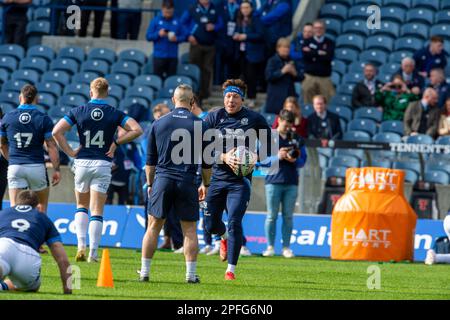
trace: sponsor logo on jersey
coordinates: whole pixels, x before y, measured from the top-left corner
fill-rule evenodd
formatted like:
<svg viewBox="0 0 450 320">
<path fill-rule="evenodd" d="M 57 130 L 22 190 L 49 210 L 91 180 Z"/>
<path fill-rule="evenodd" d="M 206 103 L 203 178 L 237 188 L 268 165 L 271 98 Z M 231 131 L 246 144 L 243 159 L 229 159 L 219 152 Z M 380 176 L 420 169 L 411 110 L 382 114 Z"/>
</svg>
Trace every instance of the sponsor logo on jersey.
<svg viewBox="0 0 450 320">
<path fill-rule="evenodd" d="M 22 124 L 27 124 L 31 122 L 31 115 L 28 113 L 23 113 L 21 114 L 20 114 L 19 118 L 19 122 Z"/>
<path fill-rule="evenodd" d="M 103 119 L 104 115 L 103 111 L 99 108 L 96 108 L 92 110 L 91 114 L 91 118 L 95 121 L 99 121 Z"/>
</svg>

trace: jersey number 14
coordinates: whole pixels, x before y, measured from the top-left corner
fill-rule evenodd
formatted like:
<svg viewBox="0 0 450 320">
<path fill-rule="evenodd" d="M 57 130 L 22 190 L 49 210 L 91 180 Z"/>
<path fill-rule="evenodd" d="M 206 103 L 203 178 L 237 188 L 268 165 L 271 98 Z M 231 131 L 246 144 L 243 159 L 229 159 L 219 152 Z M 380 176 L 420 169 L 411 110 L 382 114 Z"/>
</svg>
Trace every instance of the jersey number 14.
<svg viewBox="0 0 450 320">
<path fill-rule="evenodd" d="M 88 130 L 84 132 L 84 136 L 86 137 L 86 141 L 85 146 L 86 148 L 90 148 L 92 144 L 92 146 L 98 146 L 98 148 L 103 148 L 105 144 L 104 139 L 104 131 L 101 130 L 96 133 L 91 140 L 91 132 L 92 131 Z"/>
</svg>

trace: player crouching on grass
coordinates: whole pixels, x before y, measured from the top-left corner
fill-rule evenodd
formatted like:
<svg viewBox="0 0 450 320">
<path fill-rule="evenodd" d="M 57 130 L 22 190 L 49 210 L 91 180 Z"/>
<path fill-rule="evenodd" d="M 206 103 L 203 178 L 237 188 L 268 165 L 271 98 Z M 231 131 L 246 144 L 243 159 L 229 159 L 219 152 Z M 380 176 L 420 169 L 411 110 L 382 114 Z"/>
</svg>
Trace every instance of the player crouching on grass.
<svg viewBox="0 0 450 320">
<path fill-rule="evenodd" d="M 237 175 L 239 160 L 235 155 L 236 148 L 244 143 L 246 148 L 252 153 L 257 153 L 256 138 L 261 144 L 260 150 L 266 150 L 268 154 L 259 156 L 264 158 L 270 156 L 271 142 L 271 129 L 262 115 L 243 106 L 244 99 L 247 86 L 242 80 L 236 80 L 228 80 L 223 84 L 224 96 L 224 107 L 209 113 L 204 120 L 209 127 L 220 131 L 218 138 L 223 150 L 216 150 L 217 156 L 213 169 L 211 184 L 206 197 L 205 222 L 206 228 L 209 233 L 221 236 L 221 249 L 220 256 L 222 261 L 228 260 L 228 267 L 225 274 L 225 280 L 235 280 L 235 267 L 236 267 L 243 242 L 243 236 L 242 221 L 249 203 L 251 190 L 251 169 L 247 176 Z M 222 215 L 226 208 L 228 219 L 228 231 L 222 219 Z M 254 141 L 250 138 L 252 130 L 256 135 Z"/>
<path fill-rule="evenodd" d="M 36 192 L 32 191 L 24 190 L 18 193 L 16 197 L 16 206 L 0 211 L 0 291 L 15 290 L 34 292 L 38 292 L 41 282 L 40 278 L 41 264 L 41 259 L 38 251 L 40 246 L 46 242 L 58 266 L 63 286 L 63 290 L 65 294 L 72 294 L 68 281 L 70 277 L 69 270 L 70 265 L 66 253 L 62 244 L 60 235 L 52 222 L 48 217 L 37 210 L 39 199 Z M 6 276 L 9 280 L 4 280 Z"/>
</svg>

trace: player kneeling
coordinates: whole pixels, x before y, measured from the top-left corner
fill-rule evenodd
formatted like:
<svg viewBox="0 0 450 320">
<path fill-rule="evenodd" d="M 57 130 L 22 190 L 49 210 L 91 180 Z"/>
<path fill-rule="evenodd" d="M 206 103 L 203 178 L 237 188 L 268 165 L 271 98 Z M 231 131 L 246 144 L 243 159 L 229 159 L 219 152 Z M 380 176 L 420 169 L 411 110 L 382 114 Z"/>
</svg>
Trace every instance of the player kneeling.
<svg viewBox="0 0 450 320">
<path fill-rule="evenodd" d="M 41 282 L 40 278 L 41 260 L 38 250 L 41 245 L 46 242 L 50 249 L 53 256 L 59 267 L 61 279 L 63 283 L 63 289 L 65 294 L 72 294 L 71 290 L 68 286 L 68 281 L 70 274 L 68 273 L 70 265 L 66 254 L 62 244 L 60 235 L 51 221 L 47 216 L 39 212 L 36 208 L 39 202 L 36 192 L 24 190 L 19 192 L 16 197 L 16 206 L 0 211 L 0 291 L 15 290 L 34 292 L 39 290 Z M 3 280 L 8 276 L 8 280 Z"/>
<path fill-rule="evenodd" d="M 429 249 L 427 253 L 425 261 L 425 264 L 430 265 L 438 263 L 445 263 L 450 264 L 450 254 L 436 254 L 436 253 L 433 249 Z M 443 225 L 445 231 L 448 237 L 450 238 L 450 213 L 449 213 L 444 220 Z"/>
</svg>

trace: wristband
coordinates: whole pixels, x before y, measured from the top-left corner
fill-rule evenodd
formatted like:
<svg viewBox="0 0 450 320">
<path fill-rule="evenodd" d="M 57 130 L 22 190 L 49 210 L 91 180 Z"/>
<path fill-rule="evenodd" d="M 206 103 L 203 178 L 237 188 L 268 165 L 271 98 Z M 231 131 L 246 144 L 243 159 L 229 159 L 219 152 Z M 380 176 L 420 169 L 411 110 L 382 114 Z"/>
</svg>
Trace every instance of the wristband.
<svg viewBox="0 0 450 320">
<path fill-rule="evenodd" d="M 113 143 L 117 146 L 119 146 L 119 144 L 115 138 L 113 141 Z"/>
</svg>

